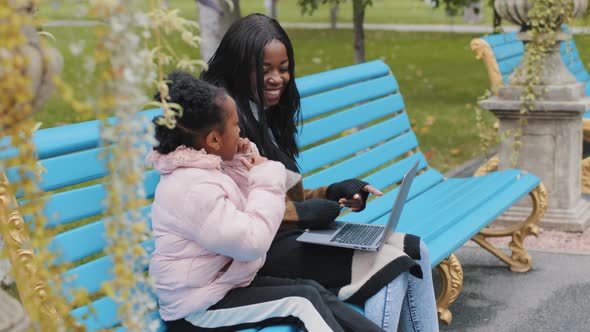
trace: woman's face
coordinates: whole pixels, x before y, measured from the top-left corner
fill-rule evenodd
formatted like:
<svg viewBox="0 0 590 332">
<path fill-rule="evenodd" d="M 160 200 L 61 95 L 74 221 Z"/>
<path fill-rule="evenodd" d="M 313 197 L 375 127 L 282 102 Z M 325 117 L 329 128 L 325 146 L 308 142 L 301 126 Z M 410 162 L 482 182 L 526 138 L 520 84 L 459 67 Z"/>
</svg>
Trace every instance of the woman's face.
<svg viewBox="0 0 590 332">
<path fill-rule="evenodd" d="M 263 103 L 264 106 L 272 106 L 277 105 L 285 89 L 291 78 L 289 71 L 289 60 L 285 44 L 275 39 L 265 46 L 263 53 L 263 73 L 264 81 L 263 94 L 264 98 Z M 256 86 L 256 79 L 254 74 L 252 86 Z"/>
</svg>

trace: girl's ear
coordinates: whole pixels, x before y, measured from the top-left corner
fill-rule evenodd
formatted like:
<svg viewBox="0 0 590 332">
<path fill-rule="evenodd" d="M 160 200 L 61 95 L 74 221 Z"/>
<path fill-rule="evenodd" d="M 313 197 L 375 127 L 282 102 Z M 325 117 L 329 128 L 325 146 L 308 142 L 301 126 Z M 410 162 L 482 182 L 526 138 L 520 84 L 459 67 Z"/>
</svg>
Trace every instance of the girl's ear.
<svg viewBox="0 0 590 332">
<path fill-rule="evenodd" d="M 216 152 L 220 151 L 222 143 L 222 138 L 218 131 L 217 130 L 213 130 L 206 136 L 205 141 L 206 152 L 211 153 L 217 154 Z"/>
</svg>

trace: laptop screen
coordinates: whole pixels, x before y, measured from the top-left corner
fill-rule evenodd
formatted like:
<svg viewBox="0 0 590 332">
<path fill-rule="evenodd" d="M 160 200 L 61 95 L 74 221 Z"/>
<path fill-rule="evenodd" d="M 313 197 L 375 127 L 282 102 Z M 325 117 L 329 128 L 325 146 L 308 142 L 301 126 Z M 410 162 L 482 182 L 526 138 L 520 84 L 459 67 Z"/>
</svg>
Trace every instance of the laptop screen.
<svg viewBox="0 0 590 332">
<path fill-rule="evenodd" d="M 410 169 L 406 173 L 403 178 L 399 188 L 398 194 L 394 202 L 394 204 L 388 220 L 385 233 L 384 238 L 385 239 L 395 230 L 399 221 L 403 207 L 407 198 L 408 193 L 416 173 L 420 161 L 416 161 Z M 380 245 L 381 246 L 385 241 L 382 241 Z"/>
</svg>

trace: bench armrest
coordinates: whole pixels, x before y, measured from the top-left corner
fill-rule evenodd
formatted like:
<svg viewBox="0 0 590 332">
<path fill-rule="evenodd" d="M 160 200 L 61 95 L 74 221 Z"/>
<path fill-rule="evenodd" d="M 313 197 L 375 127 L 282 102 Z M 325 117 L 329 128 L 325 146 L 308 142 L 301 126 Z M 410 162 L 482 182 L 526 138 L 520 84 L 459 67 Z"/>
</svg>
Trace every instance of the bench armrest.
<svg viewBox="0 0 590 332">
<path fill-rule="evenodd" d="M 483 61 L 486 67 L 491 86 L 492 91 L 494 95 L 497 95 L 498 88 L 504 84 L 502 78 L 502 77 L 497 61 L 493 52 L 489 44 L 484 40 L 480 38 L 476 38 L 471 41 L 470 46 L 473 52 L 475 53 L 476 59 Z"/>
</svg>

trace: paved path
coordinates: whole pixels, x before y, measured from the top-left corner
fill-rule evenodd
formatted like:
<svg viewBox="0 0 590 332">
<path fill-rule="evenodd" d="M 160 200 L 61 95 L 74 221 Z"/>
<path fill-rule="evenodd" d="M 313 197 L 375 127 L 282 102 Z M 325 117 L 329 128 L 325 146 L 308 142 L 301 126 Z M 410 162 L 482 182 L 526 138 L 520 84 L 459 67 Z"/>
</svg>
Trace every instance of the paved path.
<svg viewBox="0 0 590 332">
<path fill-rule="evenodd" d="M 492 27 L 480 25 L 470 25 L 460 24 L 456 25 L 434 24 L 386 24 L 364 23 L 365 30 L 395 31 L 418 32 L 442 32 L 465 33 L 475 33 L 479 34 L 492 33 L 493 31 Z M 53 20 L 45 23 L 44 27 L 64 27 L 93 26 L 99 23 L 98 21 L 84 20 Z M 281 25 L 286 28 L 313 29 L 330 29 L 330 23 L 294 22 L 281 22 Z M 572 27 L 573 34 L 590 34 L 590 27 Z M 352 29 L 352 23 L 341 23 L 337 24 L 337 29 Z M 504 31 L 516 31 L 518 27 L 512 26 L 505 26 Z"/>
<path fill-rule="evenodd" d="M 504 331 L 533 332 L 566 332 L 590 331 L 590 254 L 576 254 L 530 251 L 535 267 L 528 273 L 513 273 L 498 259 L 479 247 L 470 246 L 459 249 L 456 253 L 463 266 L 464 272 L 463 289 L 457 300 L 451 307 L 453 318 L 451 326 L 441 325 L 441 331 L 499 332 Z"/>
</svg>

